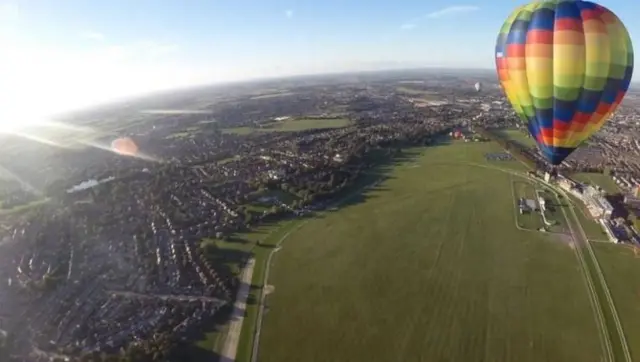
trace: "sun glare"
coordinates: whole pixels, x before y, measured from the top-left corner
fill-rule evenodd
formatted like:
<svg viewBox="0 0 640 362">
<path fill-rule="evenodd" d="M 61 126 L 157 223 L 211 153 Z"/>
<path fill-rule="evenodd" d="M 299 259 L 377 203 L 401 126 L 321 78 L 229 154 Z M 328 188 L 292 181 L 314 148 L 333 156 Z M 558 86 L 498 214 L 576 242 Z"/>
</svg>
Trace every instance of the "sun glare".
<svg viewBox="0 0 640 362">
<path fill-rule="evenodd" d="M 50 120 L 50 115 L 37 109 L 37 102 L 32 102 L 33 104 L 29 107 L 23 105 L 27 102 L 17 102 L 13 102 L 0 105 L 0 133 L 10 133 L 14 131 L 18 131 L 27 127 L 45 123 Z"/>
</svg>

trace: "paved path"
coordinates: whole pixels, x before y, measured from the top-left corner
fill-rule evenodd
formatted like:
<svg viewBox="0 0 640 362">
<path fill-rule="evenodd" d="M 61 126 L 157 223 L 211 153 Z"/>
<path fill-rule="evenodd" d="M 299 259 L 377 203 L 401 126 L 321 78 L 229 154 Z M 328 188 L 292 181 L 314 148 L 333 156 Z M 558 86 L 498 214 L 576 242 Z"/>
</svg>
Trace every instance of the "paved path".
<svg viewBox="0 0 640 362">
<path fill-rule="evenodd" d="M 250 259 L 243 271 L 241 277 L 241 284 L 237 293 L 234 309 L 232 314 L 230 324 L 222 351 L 221 362 L 231 362 L 235 361 L 246 310 L 246 301 L 249 295 L 250 291 L 255 263 L 255 259 Z"/>
</svg>

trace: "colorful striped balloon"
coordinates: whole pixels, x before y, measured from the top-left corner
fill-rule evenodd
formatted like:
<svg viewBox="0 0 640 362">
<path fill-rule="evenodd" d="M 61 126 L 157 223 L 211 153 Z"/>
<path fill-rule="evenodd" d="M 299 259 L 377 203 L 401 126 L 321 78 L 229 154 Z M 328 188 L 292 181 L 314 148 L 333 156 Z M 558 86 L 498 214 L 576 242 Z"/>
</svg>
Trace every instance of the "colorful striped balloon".
<svg viewBox="0 0 640 362">
<path fill-rule="evenodd" d="M 551 164 L 558 165 L 582 143 L 598 130 L 618 107 L 627 91 L 632 77 L 634 60 L 631 39 L 625 27 L 617 16 L 607 9 L 591 2 L 578 0 L 544 0 L 519 7 L 509 17 L 501 28 L 496 45 L 496 62 L 499 79 L 506 96 L 521 119 L 526 123 L 531 134 L 537 142 L 541 151 Z"/>
</svg>

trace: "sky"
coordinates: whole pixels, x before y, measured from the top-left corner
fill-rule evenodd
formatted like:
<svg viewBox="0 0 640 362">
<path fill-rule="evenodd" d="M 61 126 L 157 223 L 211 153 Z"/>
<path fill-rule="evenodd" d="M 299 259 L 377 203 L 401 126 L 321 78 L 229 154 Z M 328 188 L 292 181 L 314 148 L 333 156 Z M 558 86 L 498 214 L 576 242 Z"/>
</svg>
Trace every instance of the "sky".
<svg viewBox="0 0 640 362">
<path fill-rule="evenodd" d="M 19 122 L 32 122 L 31 118 L 107 102 L 153 91 L 197 85 L 285 75 L 416 67 L 493 68 L 495 37 L 503 22 L 520 2 L 504 0 L 457 2 L 449 0 L 83 0 L 0 0 L 0 118 L 22 117 Z M 633 38 L 640 39 L 640 25 L 637 21 L 640 11 L 630 0 L 602 0 L 598 2 L 614 11 L 625 23 Z"/>
</svg>

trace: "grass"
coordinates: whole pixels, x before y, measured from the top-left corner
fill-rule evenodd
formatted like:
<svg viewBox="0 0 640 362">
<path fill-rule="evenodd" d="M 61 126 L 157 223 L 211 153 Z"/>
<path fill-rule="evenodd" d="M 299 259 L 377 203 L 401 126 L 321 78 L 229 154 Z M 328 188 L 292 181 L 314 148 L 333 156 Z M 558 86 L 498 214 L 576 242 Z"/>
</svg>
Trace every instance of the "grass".
<svg viewBox="0 0 640 362">
<path fill-rule="evenodd" d="M 256 302 L 260 299 L 261 290 L 264 286 L 263 282 L 266 264 L 266 260 L 270 251 L 279 241 L 283 237 L 291 230 L 299 224 L 298 220 L 289 220 L 281 223 L 263 228 L 264 231 L 268 236 L 261 241 L 264 246 L 256 248 L 254 252 L 255 262 L 252 284 L 248 298 L 247 308 L 237 352 L 236 361 L 250 361 L 253 341 L 254 326 L 256 322 L 258 311 L 258 306 Z"/>
<path fill-rule="evenodd" d="M 439 96 L 438 92 L 416 89 L 404 86 L 399 86 L 401 87 L 397 87 L 397 91 L 401 93 L 405 93 L 411 95 L 420 96 L 435 97 Z"/>
<path fill-rule="evenodd" d="M 539 212 L 531 211 L 521 214 L 519 213 L 518 200 L 521 198 L 532 200 L 537 200 L 535 190 L 535 186 L 529 182 L 521 179 L 512 181 L 512 185 L 515 197 L 514 201 L 514 205 L 517 215 L 517 222 L 520 227 L 529 230 L 537 230 L 544 226 L 544 224 Z"/>
<path fill-rule="evenodd" d="M 576 214 L 581 225 L 586 235 L 589 240 L 608 240 L 607 236 L 601 225 L 589 215 L 587 210 L 582 201 L 578 200 L 574 196 L 570 195 L 571 201 L 572 199 L 574 204 Z"/>
<path fill-rule="evenodd" d="M 224 133 L 232 133 L 242 135 L 250 134 L 256 132 L 285 132 L 302 131 L 312 129 L 327 129 L 347 127 L 351 122 L 345 118 L 330 118 L 326 119 L 308 118 L 302 118 L 300 119 L 294 119 L 271 123 L 266 127 L 261 128 L 247 127 L 228 128 L 223 130 Z"/>
<path fill-rule="evenodd" d="M 536 141 L 532 138 L 527 136 L 523 131 L 516 129 L 503 129 L 494 131 L 499 135 L 505 138 L 519 143 L 525 146 L 536 146 Z"/>
<path fill-rule="evenodd" d="M 557 194 L 546 189 L 540 189 L 540 195 L 543 196 L 546 201 L 546 206 L 545 215 L 548 221 L 555 223 L 548 229 L 553 232 L 562 232 L 560 233 L 568 232 L 567 223 L 561 208 L 565 208 L 565 212 L 569 212 L 568 208 L 570 207 L 568 203 L 561 201 L 557 196 Z"/>
<path fill-rule="evenodd" d="M 8 209 L 0 209 L 0 215 L 6 215 L 19 213 L 44 204 L 50 201 L 50 199 L 48 198 L 40 198 L 42 199 L 35 200 L 31 202 L 13 207 Z"/>
<path fill-rule="evenodd" d="M 250 232 L 246 233 L 239 233 L 234 237 L 244 242 L 232 241 L 226 241 L 214 239 L 207 239 L 202 242 L 207 243 L 215 243 L 217 247 L 224 249 L 226 251 L 235 251 L 244 253 L 247 255 L 252 254 L 256 259 L 253 278 L 253 285 L 262 280 L 264 271 L 264 263 L 269 247 L 258 247 L 256 242 L 261 241 L 267 245 L 275 244 L 283 231 L 286 231 L 290 224 L 293 225 L 293 221 L 286 221 L 281 223 L 265 225 L 256 228 Z M 194 346 L 207 351 L 213 351 L 221 354 L 228 327 L 228 322 L 222 325 L 212 326 L 207 330 L 203 331 L 203 337 L 193 342 Z M 255 321 L 257 310 L 254 304 L 248 305 L 244 323 L 246 325 Z M 243 327 L 243 336 L 239 347 L 239 351 L 245 349 L 244 356 L 250 353 L 251 342 L 250 335 L 246 336 Z M 252 288 L 249 296 L 248 301 L 259 299 L 259 289 Z M 238 265 L 228 265 L 235 273 L 240 274 L 240 269 Z M 239 361 L 244 360 L 248 361 L 248 357 L 245 359 L 236 359 Z"/>
<path fill-rule="evenodd" d="M 636 357 L 640 356 L 640 325 L 637 321 L 640 320 L 640 277 L 640 251 L 637 256 L 633 251 L 632 247 L 612 244 L 608 243 L 591 243 L 597 257 L 616 307 L 630 349 L 631 355 Z"/>
<path fill-rule="evenodd" d="M 520 231 L 515 228 L 510 175 L 486 168 L 472 167 L 467 163 L 491 164 L 483 159 L 483 153 L 496 148 L 493 143 L 456 144 L 452 146 L 426 148 L 412 167 L 397 167 L 379 187 L 339 210 L 312 220 L 291 235 L 275 258 L 270 280 L 277 290 L 269 298 L 260 347 L 260 361 L 488 361 L 599 361 L 602 353 L 588 295 L 573 251 L 556 236 Z M 248 361 L 248 355 L 240 350 L 238 361 Z"/>
<path fill-rule="evenodd" d="M 574 179 L 581 182 L 599 186 L 608 194 L 615 194 L 621 191 L 611 177 L 603 174 L 597 173 L 578 173 L 571 176 Z"/>
</svg>

